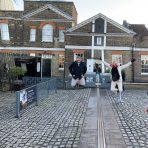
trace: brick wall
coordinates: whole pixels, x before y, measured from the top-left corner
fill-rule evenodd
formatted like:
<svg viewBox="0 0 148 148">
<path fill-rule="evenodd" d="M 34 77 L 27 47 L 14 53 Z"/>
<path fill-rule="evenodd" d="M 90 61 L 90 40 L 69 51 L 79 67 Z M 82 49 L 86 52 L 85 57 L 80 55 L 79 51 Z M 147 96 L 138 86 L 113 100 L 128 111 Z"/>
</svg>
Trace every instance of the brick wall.
<svg viewBox="0 0 148 148">
<path fill-rule="evenodd" d="M 79 32 L 88 33 L 92 32 L 92 23 L 89 23 L 75 30 L 74 32 Z"/>
<path fill-rule="evenodd" d="M 85 46 L 91 46 L 91 41 L 92 37 L 90 36 L 74 36 L 70 35 L 72 36 L 69 35 L 67 36 L 66 37 L 66 44 L 68 45 L 72 45 Z"/>
<path fill-rule="evenodd" d="M 120 46 L 125 47 L 125 46 L 129 47 L 130 46 L 131 47 L 133 39 L 134 38 L 130 37 L 125 36 L 127 37 L 123 37 L 115 36 L 117 37 L 111 36 L 109 37 L 107 37 L 106 40 L 106 45 L 109 46 Z"/>
<path fill-rule="evenodd" d="M 107 33 L 126 33 L 124 31 L 119 28 L 118 28 L 110 23 L 108 21 L 107 23 Z"/>
</svg>

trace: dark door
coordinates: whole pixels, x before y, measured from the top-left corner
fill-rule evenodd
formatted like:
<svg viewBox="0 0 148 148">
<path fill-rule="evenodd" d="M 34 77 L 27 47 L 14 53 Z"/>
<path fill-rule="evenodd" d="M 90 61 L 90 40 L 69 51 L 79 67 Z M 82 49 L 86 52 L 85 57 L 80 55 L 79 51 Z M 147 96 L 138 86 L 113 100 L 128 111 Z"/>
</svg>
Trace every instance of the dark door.
<svg viewBox="0 0 148 148">
<path fill-rule="evenodd" d="M 51 59 L 43 59 L 42 68 L 42 77 L 51 77 Z"/>
</svg>

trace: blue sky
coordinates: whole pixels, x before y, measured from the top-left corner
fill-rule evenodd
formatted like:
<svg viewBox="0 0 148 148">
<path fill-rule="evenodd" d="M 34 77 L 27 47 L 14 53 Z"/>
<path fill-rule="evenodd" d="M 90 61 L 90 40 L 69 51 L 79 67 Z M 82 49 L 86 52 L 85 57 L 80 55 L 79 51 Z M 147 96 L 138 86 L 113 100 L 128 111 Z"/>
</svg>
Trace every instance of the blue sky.
<svg viewBox="0 0 148 148">
<path fill-rule="evenodd" d="M 147 13 L 148 7 L 148 0 L 72 0 L 74 3 L 76 7 L 78 14 L 78 23 L 87 19 L 99 13 L 101 13 L 105 15 L 111 19 L 121 24 L 123 23 L 123 20 L 128 20 L 126 21 L 132 24 L 145 24 L 147 28 L 148 26 L 148 11 Z"/>
</svg>

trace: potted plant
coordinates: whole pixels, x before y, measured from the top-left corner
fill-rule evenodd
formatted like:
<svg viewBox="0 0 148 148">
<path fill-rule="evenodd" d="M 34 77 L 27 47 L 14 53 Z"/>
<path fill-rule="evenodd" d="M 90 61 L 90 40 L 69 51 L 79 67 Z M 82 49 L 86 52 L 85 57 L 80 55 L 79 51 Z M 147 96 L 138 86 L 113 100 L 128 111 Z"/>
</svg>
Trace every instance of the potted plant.
<svg viewBox="0 0 148 148">
<path fill-rule="evenodd" d="M 27 72 L 20 67 L 18 66 L 14 66 L 10 68 L 9 72 L 12 82 L 12 87 L 11 85 L 12 88 L 10 89 L 18 91 L 19 90 L 20 90 L 24 88 L 24 85 L 22 80 L 19 80 L 19 77 L 24 75 L 24 74 Z"/>
<path fill-rule="evenodd" d="M 22 76 L 27 72 L 20 67 L 18 66 L 14 66 L 10 68 L 9 72 L 11 76 L 15 78 L 15 80 L 18 80 L 20 75 L 21 76 Z"/>
</svg>

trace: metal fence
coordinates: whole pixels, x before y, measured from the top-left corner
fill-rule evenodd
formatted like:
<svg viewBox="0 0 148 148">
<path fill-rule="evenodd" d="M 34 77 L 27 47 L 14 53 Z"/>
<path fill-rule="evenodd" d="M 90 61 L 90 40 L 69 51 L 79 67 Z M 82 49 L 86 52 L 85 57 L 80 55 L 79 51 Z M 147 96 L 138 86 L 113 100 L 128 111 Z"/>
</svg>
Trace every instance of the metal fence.
<svg viewBox="0 0 148 148">
<path fill-rule="evenodd" d="M 34 102 L 35 102 L 37 106 L 39 101 L 40 100 L 48 97 L 49 93 L 55 91 L 53 92 L 57 92 L 57 81 L 56 79 L 52 79 L 50 80 L 46 80 L 48 81 L 41 82 L 37 84 L 22 90 L 16 92 L 16 117 L 19 118 L 20 116 L 21 110 L 25 108 L 29 105 Z"/>
<path fill-rule="evenodd" d="M 85 74 L 85 83 L 86 81 L 85 86 L 87 88 L 91 88 L 96 87 L 96 83 L 98 82 L 100 86 L 98 87 L 103 88 L 109 88 L 110 86 L 111 81 L 110 74 L 105 74 L 101 73 L 99 76 L 99 78 L 97 78 L 97 77 L 96 73 L 92 73 L 88 74 Z M 65 80 L 64 85 L 65 89 L 69 89 L 73 88 L 71 86 L 71 81 L 72 77 L 70 76 L 68 77 L 66 77 Z M 62 80 L 61 83 L 63 83 Z M 98 80 L 96 79 L 100 79 Z"/>
<path fill-rule="evenodd" d="M 25 76 L 21 79 L 23 80 L 23 85 L 24 83 L 25 87 L 29 87 L 39 83 L 42 82 L 44 82 L 49 80 L 52 78 L 48 78 L 44 77 L 43 78 L 39 77 L 33 77 Z"/>
</svg>

